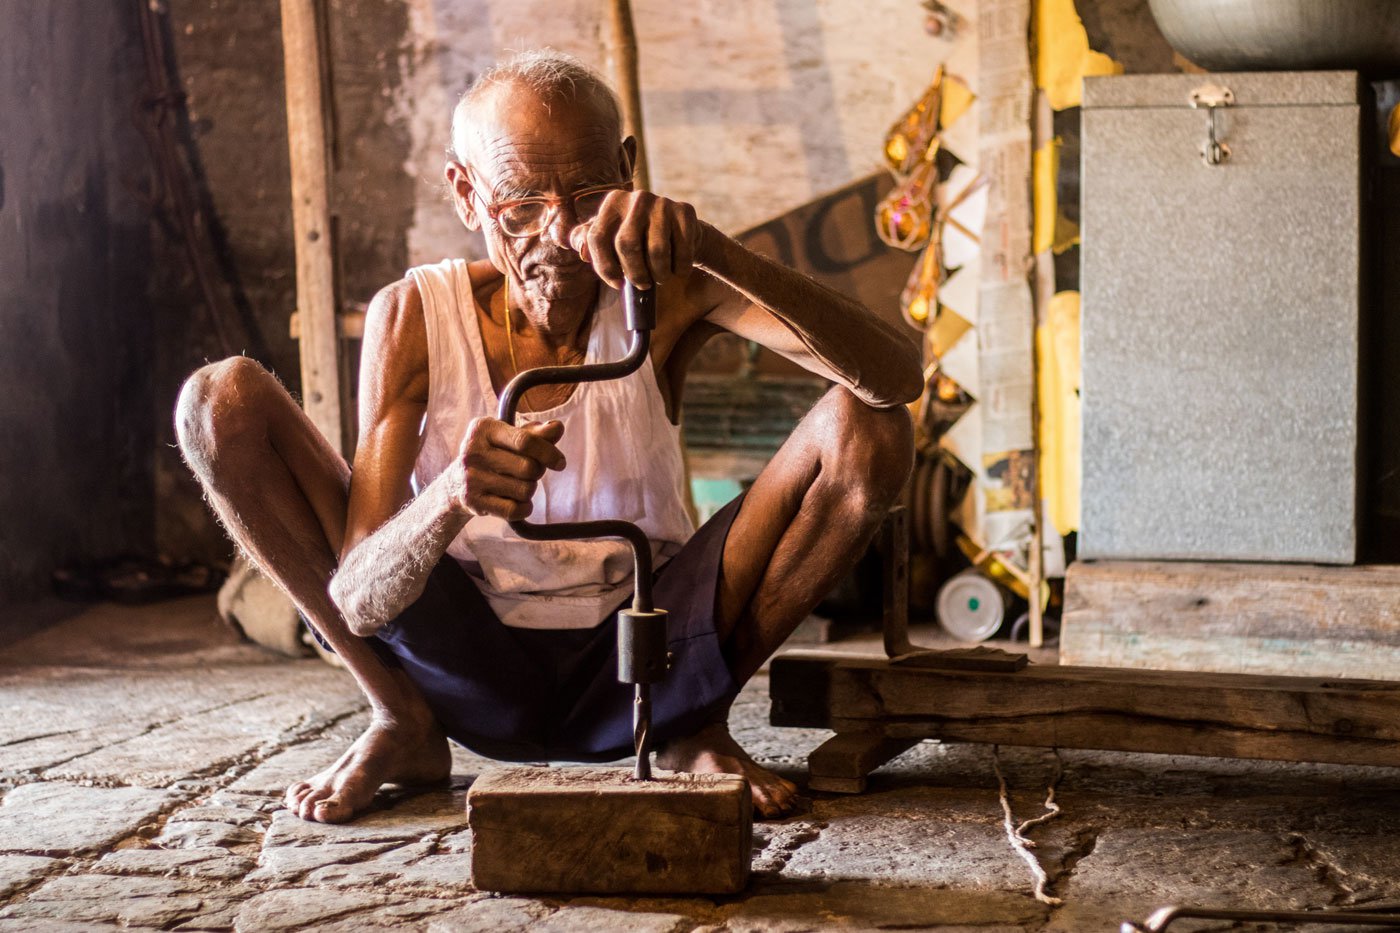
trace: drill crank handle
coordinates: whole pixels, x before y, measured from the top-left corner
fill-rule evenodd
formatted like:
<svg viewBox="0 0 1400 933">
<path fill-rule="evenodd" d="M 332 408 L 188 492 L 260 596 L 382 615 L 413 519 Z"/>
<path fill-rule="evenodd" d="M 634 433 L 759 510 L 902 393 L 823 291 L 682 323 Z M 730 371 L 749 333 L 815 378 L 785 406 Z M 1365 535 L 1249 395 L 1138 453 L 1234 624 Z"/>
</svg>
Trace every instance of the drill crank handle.
<svg viewBox="0 0 1400 933">
<path fill-rule="evenodd" d="M 626 325 L 633 337 L 625 357 L 615 361 L 590 364 L 540 367 L 519 373 L 507 384 L 499 399 L 498 420 L 514 425 L 518 406 L 525 392 L 537 386 L 598 381 L 622 378 L 636 371 L 648 360 L 651 332 L 656 325 L 655 289 L 640 290 L 627 281 L 622 292 Z M 552 523 L 510 522 L 511 529 L 526 540 L 557 540 L 583 538 L 618 537 L 627 540 L 633 550 L 635 580 L 633 610 L 652 612 L 652 576 L 653 564 L 650 543 L 643 531 L 634 524 L 616 519 L 584 522 Z"/>
</svg>

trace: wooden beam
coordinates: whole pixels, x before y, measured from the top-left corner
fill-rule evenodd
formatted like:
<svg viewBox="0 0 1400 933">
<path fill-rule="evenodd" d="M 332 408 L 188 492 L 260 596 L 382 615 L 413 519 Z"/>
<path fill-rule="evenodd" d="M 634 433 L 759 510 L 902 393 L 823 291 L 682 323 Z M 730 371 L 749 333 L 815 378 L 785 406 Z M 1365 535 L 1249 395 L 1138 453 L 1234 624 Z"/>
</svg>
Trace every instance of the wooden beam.
<svg viewBox="0 0 1400 933">
<path fill-rule="evenodd" d="M 299 346 L 303 404 L 312 422 L 336 449 L 343 451 L 334 271 L 330 202 L 330 155 L 328 143 L 324 54 L 318 0 L 282 0 L 281 6 L 296 273 L 296 302 L 301 320 Z"/>
<path fill-rule="evenodd" d="M 1076 665 L 1335 677 L 1396 677 L 1400 667 L 1400 565 L 1330 566 L 1194 562 L 1103 561 L 1074 563 L 1069 569 L 1061 639 L 1061 663 Z"/>
<path fill-rule="evenodd" d="M 640 91 L 638 49 L 630 0 L 610 0 L 614 79 L 619 91 L 623 110 L 625 132 L 637 140 L 637 162 L 634 168 L 634 180 L 639 189 L 650 190 L 649 167 L 646 152 Z"/>
<path fill-rule="evenodd" d="M 351 310 L 337 314 L 337 334 L 341 339 L 362 340 L 364 335 L 366 312 L 362 310 Z M 300 313 L 294 311 L 291 315 L 289 321 L 289 331 L 292 339 L 299 340 L 302 334 Z"/>
<path fill-rule="evenodd" d="M 929 738 L 954 741 L 1400 767 L 1400 682 L 1047 666 L 1032 666 L 1015 673 L 918 669 L 869 658 L 833 658 L 830 654 L 792 653 L 775 658 L 771 671 L 775 724 L 827 727 L 839 732 L 877 732 L 889 738 Z"/>
</svg>

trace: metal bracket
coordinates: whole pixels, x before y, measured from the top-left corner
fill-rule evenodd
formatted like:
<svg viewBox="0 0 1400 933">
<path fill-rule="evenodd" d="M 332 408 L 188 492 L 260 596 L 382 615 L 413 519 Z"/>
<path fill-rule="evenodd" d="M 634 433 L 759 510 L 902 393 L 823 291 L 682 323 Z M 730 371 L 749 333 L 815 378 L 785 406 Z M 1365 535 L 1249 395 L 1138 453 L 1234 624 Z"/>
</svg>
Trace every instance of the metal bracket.
<svg viewBox="0 0 1400 933">
<path fill-rule="evenodd" d="M 1219 139 L 1217 121 L 1217 109 L 1233 106 L 1235 102 L 1235 97 L 1230 89 L 1221 85 L 1207 84 L 1194 89 L 1189 96 L 1189 103 L 1192 109 L 1206 109 L 1208 113 L 1208 131 L 1207 140 L 1200 154 L 1207 165 L 1220 165 L 1231 156 L 1230 146 Z"/>
<path fill-rule="evenodd" d="M 880 530 L 884 564 L 883 609 L 883 639 L 886 655 L 893 664 L 939 669 L 1014 672 L 1025 668 L 1029 662 L 1028 655 L 1008 652 L 985 646 L 957 649 L 932 649 L 913 644 L 908 635 L 909 607 L 909 512 L 905 506 L 895 506 L 888 514 Z"/>
</svg>

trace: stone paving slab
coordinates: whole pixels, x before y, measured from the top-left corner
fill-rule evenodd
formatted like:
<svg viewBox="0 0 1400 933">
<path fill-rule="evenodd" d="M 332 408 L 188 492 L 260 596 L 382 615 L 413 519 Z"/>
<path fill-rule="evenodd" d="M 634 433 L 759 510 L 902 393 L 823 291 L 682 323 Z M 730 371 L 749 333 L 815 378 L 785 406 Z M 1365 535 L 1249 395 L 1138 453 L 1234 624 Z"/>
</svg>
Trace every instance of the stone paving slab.
<svg viewBox="0 0 1400 933">
<path fill-rule="evenodd" d="M 0 852 L 22 852 L 31 854 L 62 855 L 91 851 L 112 845 L 135 831 L 180 798 L 166 791 L 135 787 L 101 788 L 54 782 L 23 785 L 11 790 L 0 803 Z"/>
<path fill-rule="evenodd" d="M 270 794 L 280 797 L 290 785 L 309 778 L 335 763 L 353 741 L 358 732 L 346 737 L 338 735 L 325 736 L 291 746 L 270 756 L 228 785 L 230 790 L 247 793 Z"/>
<path fill-rule="evenodd" d="M 1312 869 L 1315 877 L 1335 890 L 1340 904 L 1374 901 L 1384 901 L 1393 905 L 1400 905 L 1400 860 L 1400 842 L 1393 833 L 1379 829 L 1374 832 L 1363 835 L 1316 832 L 1289 835 L 1288 840 L 1296 856 Z"/>
<path fill-rule="evenodd" d="M 158 846 L 169 849 L 219 847 L 227 849 L 231 848 L 261 845 L 263 834 L 261 827 L 210 821 L 184 821 L 180 822 L 168 822 L 153 842 Z"/>
<path fill-rule="evenodd" d="M 519 933 L 550 913 L 553 908 L 533 899 L 481 895 L 462 906 L 455 907 L 429 919 L 426 925 L 426 933 Z"/>
<path fill-rule="evenodd" d="M 392 847 L 393 843 L 365 843 L 343 842 L 342 843 L 295 846 L 269 846 L 264 848 L 258 860 L 258 868 L 247 877 L 249 881 L 259 883 L 285 884 L 296 882 L 312 871 L 330 865 L 348 865 L 385 851 Z"/>
<path fill-rule="evenodd" d="M 236 888 L 228 887 L 212 890 L 187 880 L 99 875 L 53 877 L 31 892 L 22 900 L 0 910 L 0 919 L 80 921 L 146 927 L 165 928 L 228 903 L 241 895 Z"/>
<path fill-rule="evenodd" d="M 443 910 L 445 905 L 439 902 L 391 897 L 377 893 L 328 890 L 312 888 L 284 888 L 258 894 L 243 904 L 236 915 L 234 927 L 237 933 L 290 930 L 311 927 L 324 930 L 331 921 L 346 920 L 368 926 L 369 917 L 386 915 L 398 921 L 424 916 Z"/>
<path fill-rule="evenodd" d="M 595 931 L 599 933 L 683 933 L 695 924 L 686 916 L 675 914 L 626 911 L 587 906 L 581 907 L 568 906 L 529 926 L 530 933 L 575 933 L 582 930 Z"/>
<path fill-rule="evenodd" d="M 20 855 L 0 855 L 0 901 L 61 867 L 64 863 L 56 859 L 38 856 Z"/>
<path fill-rule="evenodd" d="M 778 874 L 784 881 L 829 881 L 877 879 L 890 884 L 1012 889 L 1025 878 L 1025 869 L 1008 846 L 997 814 L 988 809 L 983 822 L 950 821 L 940 818 L 941 810 L 924 800 L 907 801 L 894 794 L 883 794 L 877 807 L 863 803 L 817 801 L 813 814 L 826 820 L 826 828 L 791 854 Z"/>
<path fill-rule="evenodd" d="M 354 713 L 363 706 L 363 700 L 350 690 L 324 694 L 272 693 L 185 717 L 128 740 L 113 744 L 53 768 L 45 777 L 121 780 L 152 786 L 161 786 L 185 777 L 213 773 L 264 747 L 281 745 L 315 725 Z"/>
<path fill-rule="evenodd" d="M 94 871 L 111 875 L 152 875 L 168 877 L 184 877 L 211 880 L 235 880 L 245 878 L 256 864 L 253 859 L 229 854 L 227 849 L 218 846 L 177 850 L 157 849 L 126 849 L 108 853 L 97 862 Z"/>
<path fill-rule="evenodd" d="M 1043 921 L 1050 909 L 1027 895 L 1005 891 L 886 886 L 869 882 L 840 882 L 824 888 L 783 893 L 761 893 L 734 904 L 727 913 L 726 923 L 729 930 L 811 929 L 829 926 L 870 929 L 931 929 L 946 925 L 1023 927 Z"/>
<path fill-rule="evenodd" d="M 319 886 L 374 888 L 380 890 L 411 892 L 440 896 L 447 893 L 472 894 L 470 854 L 439 853 L 437 843 L 431 838 L 427 841 L 398 847 L 350 862 L 330 863 L 311 872 L 306 879 L 307 883 Z M 278 851 L 296 851 L 288 847 Z"/>
<path fill-rule="evenodd" d="M 1066 900 L 1046 929 L 1055 933 L 1083 933 L 1087 930 L 1109 928 L 1096 925 L 1095 919 L 1116 916 L 1118 920 L 1143 920 L 1155 909 L 1168 903 L 1258 909 L 1300 909 L 1325 906 L 1333 902 L 1336 890 L 1320 881 L 1286 839 L 1274 835 L 1226 830 L 1171 831 L 1108 828 L 1100 831 L 1092 857 L 1083 859 L 1061 891 Z"/>
<path fill-rule="evenodd" d="M 339 843 L 369 843 L 414 841 L 430 834 L 442 834 L 467 827 L 464 790 L 454 789 L 422 793 L 405 797 L 392 805 L 385 795 L 381 795 L 381 806 L 367 812 L 352 822 L 343 824 L 328 824 L 305 821 L 285 809 L 274 812 L 264 847 L 321 845 Z"/>
<path fill-rule="evenodd" d="M 65 921 L 67 920 L 49 920 L 30 917 L 19 920 L 0 919 L 0 933 L 92 933 L 97 929 L 104 930 L 118 928 L 117 924 Z M 160 928 L 123 925 L 119 929 L 141 933 L 157 933 Z"/>
</svg>

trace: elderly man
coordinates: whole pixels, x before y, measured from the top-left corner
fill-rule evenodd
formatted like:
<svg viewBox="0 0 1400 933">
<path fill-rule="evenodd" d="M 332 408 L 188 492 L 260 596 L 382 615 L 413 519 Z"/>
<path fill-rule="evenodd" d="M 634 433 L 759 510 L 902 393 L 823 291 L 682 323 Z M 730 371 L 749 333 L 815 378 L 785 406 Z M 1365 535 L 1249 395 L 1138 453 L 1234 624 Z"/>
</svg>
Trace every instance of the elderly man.
<svg viewBox="0 0 1400 933">
<path fill-rule="evenodd" d="M 241 356 L 204 367 L 189 379 L 178 403 L 177 424 L 183 453 L 236 544 L 289 593 L 320 638 L 341 657 L 372 705 L 372 724 L 333 766 L 286 791 L 285 804 L 305 819 L 343 822 L 365 808 L 381 785 L 438 782 L 449 773 L 449 738 L 488 756 L 511 760 L 611 760 L 631 753 L 630 694 L 615 679 L 615 611 L 629 597 L 631 562 L 618 541 L 529 542 L 511 533 L 509 520 L 627 519 L 646 530 L 657 560 L 656 603 L 669 610 L 672 669 L 654 694 L 654 726 L 661 768 L 746 775 L 760 815 L 790 811 L 797 789 L 751 760 L 729 735 L 726 713 L 739 689 L 859 557 L 908 476 L 912 449 L 907 403 L 921 391 L 920 370 L 912 343 L 865 308 L 747 250 L 697 217 L 691 206 L 632 187 L 636 140 L 622 137 L 617 98 L 592 71 L 566 55 L 534 51 L 483 74 L 457 107 L 446 178 L 459 219 L 484 235 L 490 259 L 421 266 L 375 296 L 366 323 L 359 402 L 360 434 L 353 469 L 325 442 L 273 376 Z M 835 382 L 743 496 L 695 531 L 686 511 L 673 386 L 700 334 L 722 328 L 770 348 Z M 519 371 L 540 366 L 617 358 L 627 343 L 617 296 L 625 280 L 657 292 L 658 317 L 649 366 L 615 382 L 536 388 L 524 399 L 522 427 L 496 421 L 497 392 Z"/>
</svg>

